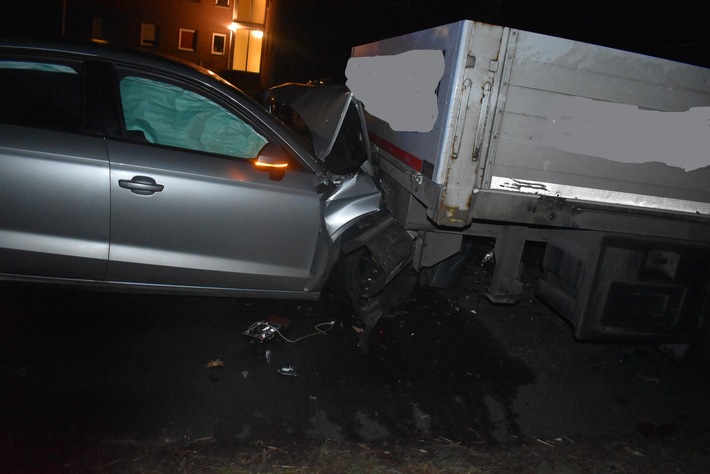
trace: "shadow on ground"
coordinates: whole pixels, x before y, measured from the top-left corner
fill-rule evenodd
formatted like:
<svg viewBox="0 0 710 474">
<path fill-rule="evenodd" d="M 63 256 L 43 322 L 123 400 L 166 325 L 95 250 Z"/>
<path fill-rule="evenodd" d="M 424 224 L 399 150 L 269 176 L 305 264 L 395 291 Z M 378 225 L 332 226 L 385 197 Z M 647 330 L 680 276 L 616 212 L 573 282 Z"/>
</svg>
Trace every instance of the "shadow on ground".
<svg viewBox="0 0 710 474">
<path fill-rule="evenodd" d="M 697 449 L 709 435 L 708 379 L 669 362 L 652 347 L 581 343 L 573 340 L 570 327 L 534 297 L 536 254 L 527 262 L 522 299 L 517 306 L 493 306 L 482 297 L 491 270 L 474 263 L 464 273 L 461 287 L 450 290 L 417 290 L 374 327 L 367 354 L 357 346 L 362 329 L 340 301 L 302 302 L 95 293 L 4 283 L 0 311 L 0 377 L 0 467 L 7 471 L 43 471 L 45 467 L 79 466 L 89 458 L 112 462 L 124 451 L 135 459 L 167 458 L 176 461 L 210 453 L 243 453 L 253 466 L 260 454 L 263 467 L 276 458 L 288 464 L 299 451 L 314 467 L 328 448 L 362 457 L 365 449 L 386 457 L 402 449 L 418 462 L 431 462 L 432 453 L 452 453 L 482 470 L 489 450 L 520 449 L 517 460 L 542 449 L 549 455 L 576 452 L 580 446 L 605 446 L 633 461 L 638 454 L 650 458 L 645 443 L 660 443 L 666 448 L 654 451 L 680 453 L 699 466 L 707 466 L 707 452 Z M 261 346 L 246 343 L 242 334 L 254 321 L 273 320 L 283 325 L 282 335 Z M 281 367 L 293 367 L 296 376 L 280 375 Z M 116 463 L 132 473 L 137 466 L 121 461 Z M 694 446 L 693 454 L 678 450 Z"/>
</svg>

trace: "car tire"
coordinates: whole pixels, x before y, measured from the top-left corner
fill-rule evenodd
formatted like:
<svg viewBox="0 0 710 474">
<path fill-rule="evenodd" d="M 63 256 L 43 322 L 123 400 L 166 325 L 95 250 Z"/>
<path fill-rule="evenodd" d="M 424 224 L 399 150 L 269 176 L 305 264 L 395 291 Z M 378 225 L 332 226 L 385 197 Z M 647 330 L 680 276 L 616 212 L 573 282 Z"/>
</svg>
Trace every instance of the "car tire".
<svg viewBox="0 0 710 474">
<path fill-rule="evenodd" d="M 344 257 L 343 268 L 344 286 L 348 294 L 353 305 L 357 308 L 375 298 L 379 292 L 372 293 L 369 284 L 378 276 L 380 271 L 379 266 L 369 250 L 365 246 Z"/>
<path fill-rule="evenodd" d="M 402 270 L 389 282 L 382 288 L 374 293 L 369 285 L 382 276 L 382 270 L 368 248 L 362 248 L 344 258 L 343 270 L 344 286 L 357 315 L 363 322 L 368 323 L 390 313 L 392 309 L 403 302 L 417 285 L 419 277 L 411 266 Z"/>
</svg>

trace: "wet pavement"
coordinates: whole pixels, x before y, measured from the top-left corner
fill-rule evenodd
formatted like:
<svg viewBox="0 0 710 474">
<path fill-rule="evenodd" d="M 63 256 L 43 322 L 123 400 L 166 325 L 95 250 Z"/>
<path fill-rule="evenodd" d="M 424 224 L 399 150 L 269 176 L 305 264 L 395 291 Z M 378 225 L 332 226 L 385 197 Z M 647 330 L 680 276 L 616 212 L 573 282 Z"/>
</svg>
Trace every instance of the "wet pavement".
<svg viewBox="0 0 710 474">
<path fill-rule="evenodd" d="M 441 438 L 457 443 L 516 443 L 532 439 L 549 444 L 654 438 L 687 439 L 710 434 L 710 378 L 671 361 L 651 346 L 583 343 L 573 340 L 571 328 L 534 296 L 534 279 L 540 255 L 534 252 L 527 259 L 523 297 L 517 306 L 493 306 L 482 296 L 492 269 L 470 264 L 459 287 L 451 290 L 418 289 L 375 328 L 366 354 L 357 346 L 362 329 L 339 300 L 329 297 L 320 302 L 266 301 L 88 292 L 3 283 L 0 305 L 0 377 L 0 454 L 12 456 L 40 456 L 43 448 L 61 443 L 124 442 L 164 445 L 207 439 L 226 445 L 246 445 L 255 441 L 282 442 L 337 440 L 384 446 Z M 247 342 L 242 333 L 261 319 L 281 324 L 280 333 L 263 344 Z"/>
</svg>

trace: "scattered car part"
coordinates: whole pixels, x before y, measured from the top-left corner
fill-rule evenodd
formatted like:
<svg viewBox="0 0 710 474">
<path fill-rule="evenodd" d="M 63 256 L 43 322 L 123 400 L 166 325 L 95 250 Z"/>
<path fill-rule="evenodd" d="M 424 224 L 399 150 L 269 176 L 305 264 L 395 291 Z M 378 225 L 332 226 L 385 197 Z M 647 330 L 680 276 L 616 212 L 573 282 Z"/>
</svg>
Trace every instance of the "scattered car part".
<svg viewBox="0 0 710 474">
<path fill-rule="evenodd" d="M 270 340 L 278 333 L 281 328 L 281 325 L 272 322 L 262 321 L 257 321 L 250 326 L 247 330 L 242 333 L 248 342 L 262 344 Z"/>
<path fill-rule="evenodd" d="M 297 374 L 294 367 L 292 366 L 285 366 L 278 369 L 278 373 L 281 375 L 288 376 L 293 376 L 293 377 L 297 376 Z"/>
</svg>

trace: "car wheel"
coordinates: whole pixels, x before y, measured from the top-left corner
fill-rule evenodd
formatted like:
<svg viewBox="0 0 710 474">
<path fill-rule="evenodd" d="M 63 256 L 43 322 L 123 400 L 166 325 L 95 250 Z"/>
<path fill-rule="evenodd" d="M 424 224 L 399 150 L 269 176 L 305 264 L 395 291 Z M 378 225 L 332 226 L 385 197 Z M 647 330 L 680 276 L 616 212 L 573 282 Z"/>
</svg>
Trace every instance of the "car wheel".
<svg viewBox="0 0 710 474">
<path fill-rule="evenodd" d="M 379 317 L 388 315 L 395 307 L 405 301 L 417 284 L 418 276 L 410 266 L 402 270 L 389 282 L 383 288 L 379 287 L 379 281 L 382 277 L 383 270 L 367 248 L 363 248 L 348 256 L 344 263 L 345 288 L 359 318 L 366 323 L 376 322 Z"/>
<path fill-rule="evenodd" d="M 345 288 L 356 310 L 369 302 L 376 296 L 378 292 L 373 291 L 372 286 L 376 279 L 380 276 L 381 270 L 379 265 L 367 248 L 362 248 L 345 257 L 344 266 Z"/>
</svg>

